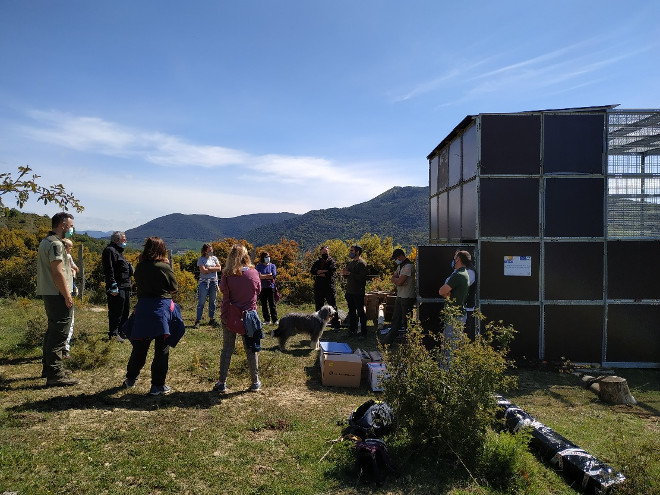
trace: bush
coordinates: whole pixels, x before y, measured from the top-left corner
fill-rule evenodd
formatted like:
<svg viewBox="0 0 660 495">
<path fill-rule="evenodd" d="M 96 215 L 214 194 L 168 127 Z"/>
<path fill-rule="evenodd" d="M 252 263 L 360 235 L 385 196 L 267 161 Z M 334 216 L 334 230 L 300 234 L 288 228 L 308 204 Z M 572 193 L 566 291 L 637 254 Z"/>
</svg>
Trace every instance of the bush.
<svg viewBox="0 0 660 495">
<path fill-rule="evenodd" d="M 21 341 L 20 346 L 28 348 L 41 347 L 44 341 L 44 337 L 48 327 L 48 321 L 45 312 L 27 320 L 26 323 L 26 330 Z"/>
<path fill-rule="evenodd" d="M 528 449 L 528 445 L 531 438 L 531 431 L 522 431 L 513 435 L 507 432 L 497 433 L 491 430 L 485 436 L 483 449 L 478 457 L 477 464 L 475 471 L 480 480 L 499 490 L 503 490 L 509 493 L 524 493 L 530 488 L 535 459 Z"/>
<path fill-rule="evenodd" d="M 477 459 L 474 452 L 480 452 L 484 446 L 487 432 L 496 421 L 497 405 L 493 394 L 504 392 L 515 380 L 505 374 L 510 364 L 505 358 L 514 328 L 495 324 L 486 325 L 485 331 L 473 341 L 466 336 L 454 310 L 445 308 L 443 312 L 444 321 L 454 326 L 455 339 L 451 344 L 444 342 L 442 336 L 425 336 L 420 328 L 411 321 L 405 342 L 395 348 L 387 347 L 383 349 L 384 357 L 390 377 L 384 381 L 384 399 L 394 410 L 400 426 L 398 434 L 404 435 L 411 445 L 429 444 L 435 447 L 439 456 L 451 459 L 458 459 L 466 467 L 474 466 Z M 429 349 L 424 344 L 424 338 L 435 340 L 437 344 Z"/>
<path fill-rule="evenodd" d="M 71 357 L 68 362 L 69 366 L 73 369 L 86 370 L 99 368 L 105 366 L 110 361 L 111 347 L 111 342 L 105 341 L 98 337 L 83 330 L 74 334 L 75 338 L 75 344 L 71 348 Z"/>
</svg>

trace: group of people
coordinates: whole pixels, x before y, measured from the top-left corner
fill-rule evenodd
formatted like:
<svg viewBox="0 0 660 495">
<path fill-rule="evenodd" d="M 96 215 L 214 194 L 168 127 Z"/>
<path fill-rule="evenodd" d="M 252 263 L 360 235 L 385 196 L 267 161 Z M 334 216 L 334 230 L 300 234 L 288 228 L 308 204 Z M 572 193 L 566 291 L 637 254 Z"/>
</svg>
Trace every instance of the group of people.
<svg viewBox="0 0 660 495">
<path fill-rule="evenodd" d="M 153 236 L 146 239 L 135 268 L 125 258 L 123 252 L 126 245 L 126 234 L 116 230 L 101 255 L 107 291 L 108 317 L 108 339 L 122 343 L 129 338 L 132 348 L 123 385 L 126 389 L 134 387 L 145 361 L 152 339 L 155 347 L 151 370 L 151 395 L 168 394 L 172 389 L 165 383 L 168 369 L 169 349 L 176 345 L 185 330 L 180 309 L 172 300 L 172 295 L 177 292 L 177 282 L 168 259 L 165 243 L 161 238 Z M 260 254 L 259 263 L 254 266 L 245 247 L 239 244 L 233 245 L 223 269 L 210 244 L 203 244 L 197 263 L 200 271 L 195 326 L 199 327 L 207 297 L 209 323 L 215 327 L 216 296 L 219 289 L 223 294 L 221 313 L 223 340 L 218 381 L 213 389 L 224 394 L 227 390 L 226 380 L 237 334 L 241 335 L 247 358 L 252 392 L 261 388 L 258 372 L 258 354 L 263 336 L 262 325 L 277 322 L 277 269 L 265 251 Z M 74 218 L 70 213 L 62 212 L 51 217 L 51 231 L 39 245 L 37 275 L 37 294 L 42 296 L 48 319 L 48 326 L 44 340 L 42 377 L 46 378 L 46 386 L 66 386 L 78 383 L 63 366 L 62 359 L 67 358 L 73 329 L 75 277 L 78 270 L 71 255 Z M 363 339 L 368 334 L 364 300 L 368 270 L 361 245 L 352 245 L 349 252 L 350 262 L 338 272 L 346 278 L 345 296 L 348 308 L 349 332 Z M 390 278 L 397 291 L 391 329 L 381 336 L 383 343 L 391 344 L 401 329 L 405 329 L 416 301 L 415 266 L 402 249 L 394 249 L 391 259 L 398 265 Z M 337 309 L 335 280 L 338 268 L 327 246 L 321 246 L 319 258 L 312 265 L 310 271 L 314 278 L 314 299 L 317 312 L 326 302 L 336 310 L 330 326 L 339 329 L 340 321 Z M 439 295 L 464 309 L 475 277 L 469 252 L 458 250 L 452 262 L 454 271 L 439 290 Z M 138 302 L 130 318 L 131 276 L 136 279 Z M 241 324 L 234 328 L 225 318 L 233 310 L 239 312 Z M 261 304 L 263 323 L 257 315 L 257 299 Z M 451 337 L 452 328 L 445 328 L 445 335 Z"/>
</svg>

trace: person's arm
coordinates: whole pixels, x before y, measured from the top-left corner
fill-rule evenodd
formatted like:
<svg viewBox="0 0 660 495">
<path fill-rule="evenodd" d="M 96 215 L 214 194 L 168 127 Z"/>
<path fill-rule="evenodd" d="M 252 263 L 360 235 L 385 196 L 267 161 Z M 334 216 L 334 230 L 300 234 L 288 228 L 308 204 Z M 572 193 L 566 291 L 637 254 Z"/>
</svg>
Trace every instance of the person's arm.
<svg viewBox="0 0 660 495">
<path fill-rule="evenodd" d="M 451 297 L 451 293 L 452 287 L 445 283 L 439 290 L 439 295 L 444 298 L 446 299 L 450 297 Z"/>
<path fill-rule="evenodd" d="M 62 260 L 53 260 L 50 265 L 53 279 L 55 285 L 58 289 L 60 293 L 64 297 L 67 308 L 71 308 L 73 304 L 72 298 L 67 285 L 63 269 L 63 265 Z"/>
<path fill-rule="evenodd" d="M 395 285 L 399 286 L 404 285 L 409 276 L 405 275 L 400 275 L 402 274 L 397 275 L 396 272 L 392 275 L 391 280 Z"/>
</svg>

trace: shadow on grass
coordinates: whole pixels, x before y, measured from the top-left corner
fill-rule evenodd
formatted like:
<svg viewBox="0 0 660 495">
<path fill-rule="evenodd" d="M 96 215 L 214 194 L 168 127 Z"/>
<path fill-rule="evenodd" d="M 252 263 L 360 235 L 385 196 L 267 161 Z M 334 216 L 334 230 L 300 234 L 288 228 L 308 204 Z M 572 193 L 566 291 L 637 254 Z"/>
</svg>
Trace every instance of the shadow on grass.
<svg viewBox="0 0 660 495">
<path fill-rule="evenodd" d="M 29 357 L 24 357 L 4 358 L 0 358 L 0 366 L 7 365 L 17 365 L 28 364 L 38 360 L 42 360 L 40 356 L 31 356 Z"/>
<path fill-rule="evenodd" d="M 175 407 L 180 408 L 210 408 L 236 396 L 255 393 L 247 390 L 237 390 L 222 394 L 212 391 L 179 392 L 175 391 L 167 395 L 153 396 L 143 393 L 136 393 L 119 386 L 114 387 L 92 394 L 81 393 L 57 396 L 42 400 L 30 401 L 7 409 L 9 413 L 30 411 L 39 412 L 53 412 L 69 410 L 120 408 L 145 411 Z M 42 389 L 46 386 L 36 386 L 28 388 Z M 119 394 L 124 390 L 125 394 Z"/>
</svg>

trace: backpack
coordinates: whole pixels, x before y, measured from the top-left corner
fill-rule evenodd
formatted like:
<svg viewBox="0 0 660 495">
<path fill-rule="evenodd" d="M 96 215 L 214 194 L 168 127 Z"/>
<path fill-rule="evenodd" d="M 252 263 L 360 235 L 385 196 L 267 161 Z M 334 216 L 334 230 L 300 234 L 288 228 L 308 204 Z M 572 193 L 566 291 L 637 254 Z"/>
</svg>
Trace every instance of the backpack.
<svg viewBox="0 0 660 495">
<path fill-rule="evenodd" d="M 356 463 L 360 479 L 364 475 L 369 479 L 375 482 L 379 485 L 383 483 L 388 474 L 399 475 L 388 452 L 385 442 L 379 439 L 369 438 L 363 441 L 359 441 L 354 444 L 356 456 Z"/>
<path fill-rule="evenodd" d="M 354 433 L 361 438 L 377 438 L 381 437 L 390 431 L 393 427 L 394 417 L 392 410 L 386 403 L 372 399 L 364 403 L 353 411 L 348 420 L 349 426 Z"/>
</svg>

